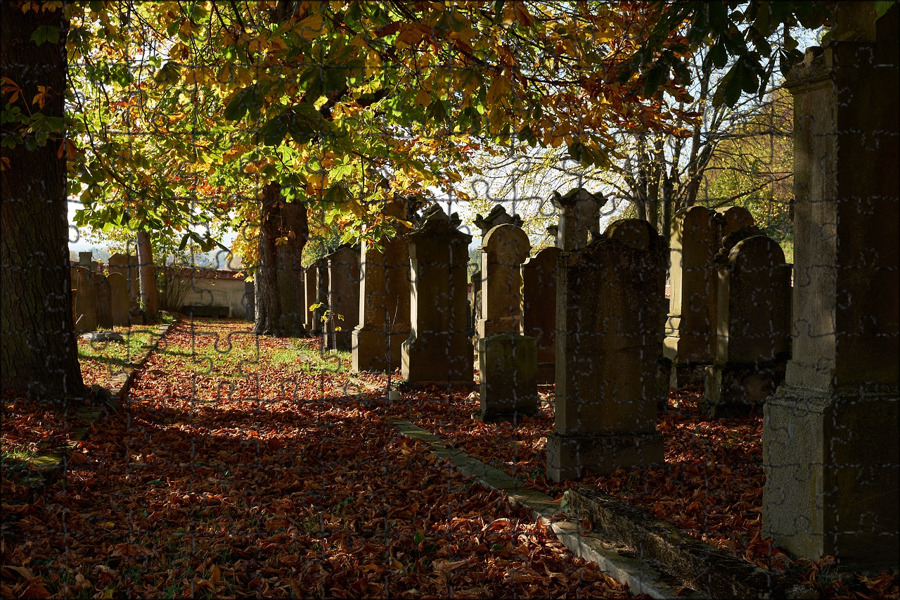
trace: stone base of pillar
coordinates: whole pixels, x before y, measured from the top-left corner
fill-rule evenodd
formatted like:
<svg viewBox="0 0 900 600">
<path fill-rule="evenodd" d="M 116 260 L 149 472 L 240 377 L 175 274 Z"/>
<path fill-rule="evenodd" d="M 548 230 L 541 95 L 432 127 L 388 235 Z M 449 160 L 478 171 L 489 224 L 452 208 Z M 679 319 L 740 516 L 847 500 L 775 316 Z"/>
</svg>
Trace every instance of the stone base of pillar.
<svg viewBox="0 0 900 600">
<path fill-rule="evenodd" d="M 723 365 L 715 364 L 706 367 L 705 389 L 703 407 L 710 418 L 743 417 L 753 414 L 762 415 L 762 407 L 768 397 L 774 394 L 778 386 L 784 381 L 786 361 L 768 361 L 750 364 L 727 363 Z"/>
<path fill-rule="evenodd" d="M 676 363 L 672 367 L 672 373 L 670 381 L 670 385 L 672 389 L 683 389 L 688 387 L 701 386 L 705 385 L 706 379 L 706 369 L 710 363 Z"/>
<path fill-rule="evenodd" d="M 353 372 L 367 371 L 390 372 L 401 366 L 401 350 L 403 342 L 409 338 L 409 329 L 397 327 L 390 331 L 372 328 L 356 327 L 352 333 L 352 368 Z"/>
<path fill-rule="evenodd" d="M 900 538 L 898 520 L 898 475 L 900 471 L 900 446 L 897 434 L 899 395 L 897 389 L 870 392 L 863 389 L 829 392 L 784 386 L 764 404 L 763 465 L 766 475 L 762 508 L 763 536 L 775 538 L 775 543 L 795 556 L 816 560 L 826 555 L 833 555 L 842 563 L 865 565 L 897 563 Z"/>
<path fill-rule="evenodd" d="M 481 410 L 477 417 L 483 421 L 493 421 L 513 420 L 523 415 L 532 416 L 538 414 L 538 401 L 536 375 L 537 371 L 537 338 L 513 334 L 500 334 L 478 340 L 479 367 L 481 376 L 480 395 Z"/>
<path fill-rule="evenodd" d="M 401 359 L 401 377 L 409 386 L 440 385 L 459 385 L 474 386 L 474 355 L 469 337 L 463 332 L 448 333 L 444 332 L 423 332 L 422 336 L 402 342 Z"/>
<path fill-rule="evenodd" d="M 548 436 L 547 447 L 547 477 L 554 482 L 566 480 L 580 479 L 586 470 L 596 474 L 609 474 L 622 467 L 641 467 L 664 462 L 663 438 L 658 432 L 648 433 L 617 433 L 586 435 L 566 435 L 555 433 Z"/>
</svg>

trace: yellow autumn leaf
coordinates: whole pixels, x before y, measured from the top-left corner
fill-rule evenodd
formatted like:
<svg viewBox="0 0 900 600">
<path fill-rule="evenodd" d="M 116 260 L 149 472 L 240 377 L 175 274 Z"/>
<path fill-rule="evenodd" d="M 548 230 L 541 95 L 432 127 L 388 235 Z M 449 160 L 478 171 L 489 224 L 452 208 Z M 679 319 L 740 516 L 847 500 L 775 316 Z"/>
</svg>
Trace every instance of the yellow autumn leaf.
<svg viewBox="0 0 900 600">
<path fill-rule="evenodd" d="M 307 17 L 298 23 L 294 30 L 301 36 L 301 38 L 305 41 L 313 40 L 324 32 L 323 25 L 323 14 L 319 13 Z"/>
</svg>

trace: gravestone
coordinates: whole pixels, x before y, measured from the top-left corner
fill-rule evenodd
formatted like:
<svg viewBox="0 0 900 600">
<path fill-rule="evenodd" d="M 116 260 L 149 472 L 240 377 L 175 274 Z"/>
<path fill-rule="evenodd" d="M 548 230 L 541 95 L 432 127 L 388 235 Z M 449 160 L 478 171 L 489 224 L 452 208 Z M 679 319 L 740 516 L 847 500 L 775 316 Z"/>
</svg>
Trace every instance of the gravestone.
<svg viewBox="0 0 900 600">
<path fill-rule="evenodd" d="M 559 229 L 558 225 L 551 225 L 545 228 L 552 242 L 552 247 L 559 248 Z"/>
<path fill-rule="evenodd" d="M 127 280 L 123 274 L 119 272 L 111 272 L 107 278 L 110 292 L 110 309 L 112 325 L 117 326 L 125 326 L 129 325 L 129 318 L 131 306 L 130 296 L 129 298 Z"/>
<path fill-rule="evenodd" d="M 80 251 L 79 254 L 79 266 L 91 270 L 93 264 L 92 255 L 92 251 Z"/>
<path fill-rule="evenodd" d="M 455 213 L 450 217 L 436 205 L 424 213 L 418 227 L 408 234 L 410 259 L 410 312 L 411 326 L 410 337 L 403 343 L 401 371 L 404 380 L 413 385 L 436 384 L 473 384 L 473 353 L 466 322 L 466 293 L 467 249 L 472 237 L 458 230 L 459 218 Z"/>
<path fill-rule="evenodd" d="M 362 279 L 360 285 L 359 324 L 352 332 L 352 370 L 357 371 L 382 371 L 389 372 L 400 366 L 402 344 L 410 335 L 410 313 L 409 254 L 408 243 L 402 231 L 398 237 L 381 240 L 381 251 L 368 242 L 362 242 L 360 269 Z M 397 211 L 391 216 L 404 217 L 399 212 L 399 207 L 389 206 L 386 211 Z"/>
<path fill-rule="evenodd" d="M 551 199 L 553 204 L 559 211 L 559 222 L 557 231 L 558 247 L 568 252 L 585 246 L 588 242 L 589 233 L 594 234 L 598 233 L 599 229 L 600 210 L 606 201 L 602 194 L 595 195 L 581 188 L 575 188 L 564 195 L 554 192 Z"/>
<path fill-rule="evenodd" d="M 477 215 L 473 222 L 479 229 L 483 240 L 489 231 L 498 225 L 509 224 L 521 227 L 523 223 L 522 218 L 518 215 L 509 215 L 503 205 L 497 204 L 492 209 L 487 215 Z"/>
<path fill-rule="evenodd" d="M 524 262 L 521 269 L 523 285 L 523 331 L 526 336 L 537 338 L 537 384 L 551 384 L 555 382 L 555 358 L 557 271 L 557 262 L 562 251 L 554 246 L 542 250 Z"/>
<path fill-rule="evenodd" d="M 98 327 L 96 289 L 89 267 L 76 267 L 74 271 L 73 284 L 73 314 L 76 331 L 93 331 Z"/>
<path fill-rule="evenodd" d="M 698 380 L 706 366 L 712 363 L 715 357 L 718 298 L 718 274 L 715 258 L 720 250 L 723 238 L 740 228 L 752 225 L 753 220 L 748 211 L 741 207 L 730 207 L 718 211 L 702 206 L 694 206 L 677 214 L 670 243 L 669 267 L 670 302 L 665 344 L 667 357 L 673 361 L 679 385 Z"/>
<path fill-rule="evenodd" d="M 93 283 L 95 288 L 97 312 L 97 322 L 99 327 L 109 328 L 113 326 L 113 321 L 111 305 L 111 290 L 110 285 L 106 277 L 101 274 L 99 270 L 93 272 Z"/>
<path fill-rule="evenodd" d="M 480 419 L 488 421 L 514 419 L 523 414 L 536 415 L 538 406 L 536 382 L 537 356 L 537 339 L 521 335 L 523 309 L 521 264 L 528 256 L 530 245 L 527 234 L 517 225 L 502 224 L 494 227 L 486 234 L 482 247 L 482 317 L 477 324 L 479 337 L 478 344 L 479 365 L 481 376 L 481 406 Z"/>
<path fill-rule="evenodd" d="M 328 307 L 331 311 L 326 323 L 327 344 L 329 348 L 347 351 L 351 351 L 352 333 L 359 321 L 360 286 L 359 255 L 355 249 L 344 247 L 326 256 L 328 267 L 329 284 Z"/>
<path fill-rule="evenodd" d="M 509 215 L 504 206 L 498 204 L 486 215 L 477 215 L 473 223 L 479 228 L 483 247 L 485 238 L 490 230 L 498 225 L 509 224 L 521 227 L 523 220 L 517 215 Z M 482 310 L 483 303 L 482 298 L 482 268 L 480 264 L 472 275 L 471 280 L 471 300 L 472 312 L 471 325 L 476 328 L 476 334 L 480 336 L 477 325 L 483 317 Z"/>
<path fill-rule="evenodd" d="M 314 335 L 314 313 L 312 306 L 316 303 L 317 295 L 317 268 L 313 264 L 304 269 L 303 283 L 304 305 L 305 314 L 304 319 L 304 324 L 308 334 Z"/>
<path fill-rule="evenodd" d="M 478 336 L 482 338 L 499 333 L 520 333 L 522 326 L 522 291 L 521 264 L 527 259 L 530 249 L 530 244 L 527 234 L 520 228 L 511 224 L 503 224 L 492 228 L 484 238 L 482 248 L 481 281 L 482 299 L 482 316 L 477 323 Z"/>
<path fill-rule="evenodd" d="M 761 412 L 763 403 L 783 380 L 785 365 L 790 353 L 791 317 L 791 265 L 785 264 L 784 254 L 777 242 L 764 235 L 754 235 L 736 243 L 732 248 L 724 247 L 718 258 L 718 337 L 714 364 L 706 368 L 705 404 L 709 417 L 746 416 L 753 409 Z"/>
<path fill-rule="evenodd" d="M 657 407 L 660 392 L 658 359 L 662 350 L 662 303 L 651 300 L 664 295 L 666 263 L 665 243 L 647 221 L 633 219 L 614 222 L 605 232 L 584 248 L 561 254 L 557 273 L 556 402 L 555 432 L 547 438 L 547 476 L 554 481 L 580 478 L 586 469 L 594 473 L 610 473 L 618 468 L 643 466 L 664 462 L 662 436 L 656 431 Z"/>
<path fill-rule="evenodd" d="M 841 564 L 898 564 L 900 454 L 897 431 L 900 392 L 898 388 L 900 279 L 898 164 L 900 160 L 898 116 L 898 7 L 895 3 L 877 20 L 871 3 L 835 3 L 836 16 L 830 42 L 823 48 L 809 48 L 803 63 L 790 73 L 787 84 L 794 100 L 794 241 L 794 266 L 792 351 L 784 382 L 764 406 L 763 465 L 766 476 L 762 509 L 762 533 L 793 555 L 816 560 L 830 554 Z"/>
</svg>

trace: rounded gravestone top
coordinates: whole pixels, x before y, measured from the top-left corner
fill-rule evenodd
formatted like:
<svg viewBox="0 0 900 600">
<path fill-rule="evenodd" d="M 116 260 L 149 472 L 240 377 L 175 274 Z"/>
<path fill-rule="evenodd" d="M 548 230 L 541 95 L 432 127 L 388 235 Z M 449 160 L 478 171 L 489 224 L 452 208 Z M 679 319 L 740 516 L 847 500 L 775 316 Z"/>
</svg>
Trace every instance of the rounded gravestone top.
<svg viewBox="0 0 900 600">
<path fill-rule="evenodd" d="M 486 252 L 493 252 L 516 249 L 517 253 L 527 255 L 531 249 L 530 241 L 527 235 L 520 227 L 510 224 L 502 224 L 494 227 L 488 231 L 484 238 L 482 246 L 482 250 Z"/>
<path fill-rule="evenodd" d="M 658 242 L 659 235 L 650 223 L 644 220 L 638 219 L 624 219 L 616 221 L 609 226 L 604 234 L 605 237 L 622 243 L 632 248 L 641 250 L 651 248 Z"/>
</svg>

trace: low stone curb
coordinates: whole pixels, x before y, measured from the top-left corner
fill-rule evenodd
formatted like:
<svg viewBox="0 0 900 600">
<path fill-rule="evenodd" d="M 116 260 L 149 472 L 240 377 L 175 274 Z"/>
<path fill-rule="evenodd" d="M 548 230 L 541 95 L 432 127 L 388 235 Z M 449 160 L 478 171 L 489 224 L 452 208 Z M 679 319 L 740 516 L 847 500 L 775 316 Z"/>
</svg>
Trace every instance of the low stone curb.
<svg viewBox="0 0 900 600">
<path fill-rule="evenodd" d="M 486 486 L 505 493 L 511 502 L 529 509 L 533 517 L 551 530 L 557 537 L 573 554 L 598 565 L 602 571 L 614 579 L 627 585 L 634 594 L 645 594 L 656 599 L 697 598 L 706 597 L 682 586 L 678 580 L 650 562 L 639 557 L 635 549 L 598 533 L 584 531 L 579 521 L 565 515 L 561 503 L 538 491 L 525 488 L 524 484 L 503 471 L 485 464 L 448 445 L 444 441 L 410 422 L 399 419 L 388 419 L 401 434 L 410 439 L 422 441 L 430 446 L 434 455 L 440 459 L 449 459 L 457 471 L 465 476 L 473 477 Z"/>
</svg>

